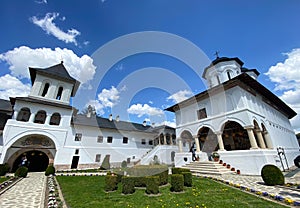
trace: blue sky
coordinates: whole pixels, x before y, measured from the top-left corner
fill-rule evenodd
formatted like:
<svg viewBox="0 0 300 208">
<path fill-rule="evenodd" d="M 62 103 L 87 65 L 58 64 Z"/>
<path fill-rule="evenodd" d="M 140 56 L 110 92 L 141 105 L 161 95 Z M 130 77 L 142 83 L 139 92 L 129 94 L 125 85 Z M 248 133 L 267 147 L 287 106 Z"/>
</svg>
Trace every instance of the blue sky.
<svg viewBox="0 0 300 208">
<path fill-rule="evenodd" d="M 162 111 L 166 107 L 172 105 L 178 101 L 205 90 L 205 86 L 201 76 L 203 68 L 215 58 L 214 53 L 219 50 L 220 56 L 239 57 L 247 68 L 255 68 L 261 73 L 259 81 L 300 113 L 300 91 L 298 84 L 300 77 L 298 70 L 300 66 L 300 2 L 296 0 L 285 1 L 275 0 L 231 1 L 137 0 L 100 0 L 78 1 L 40 0 L 15 1 L 1 0 L 0 5 L 0 98 L 5 99 L 16 96 L 26 96 L 30 89 L 30 82 L 28 78 L 28 67 L 47 67 L 58 63 L 62 60 L 71 75 L 80 80 L 82 84 L 77 96 L 72 101 L 76 108 L 82 109 L 88 104 L 95 104 L 99 115 L 106 117 L 111 113 L 115 116 L 120 115 L 121 119 L 141 122 L 145 120 L 159 124 L 165 121 L 170 125 L 174 125 L 174 115 Z M 193 58 L 194 67 L 190 65 L 186 54 L 190 55 L 193 49 L 199 52 L 199 58 Z M 293 128 L 298 129 L 300 121 L 298 116 L 292 120 Z M 161 42 L 152 41 L 151 37 L 163 37 Z M 175 39 L 174 43 L 168 41 Z M 113 45 L 118 42 L 118 47 Z"/>
</svg>

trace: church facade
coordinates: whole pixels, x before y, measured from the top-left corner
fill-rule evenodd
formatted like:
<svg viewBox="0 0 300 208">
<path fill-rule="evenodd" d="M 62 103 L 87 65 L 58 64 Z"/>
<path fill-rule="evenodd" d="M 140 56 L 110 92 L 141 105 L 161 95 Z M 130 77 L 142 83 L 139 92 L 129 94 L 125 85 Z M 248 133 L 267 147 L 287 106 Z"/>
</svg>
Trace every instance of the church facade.
<svg viewBox="0 0 300 208">
<path fill-rule="evenodd" d="M 222 161 L 238 169 L 245 174 L 249 174 L 260 175 L 261 168 L 266 164 L 273 164 L 285 170 L 294 165 L 293 161 L 299 153 L 299 146 L 296 137 L 289 120 L 295 116 L 295 112 L 275 95 L 257 81 L 259 73 L 256 69 L 248 69 L 243 67 L 243 62 L 237 58 L 218 57 L 203 71 L 203 78 L 207 81 L 208 89 L 192 97 L 166 109 L 167 110 L 175 113 L 176 119 L 176 134 L 178 139 L 179 151 L 176 155 L 175 160 L 175 165 L 179 167 L 185 164 L 189 163 L 193 160 L 190 150 L 194 148 L 197 159 L 201 161 L 210 161 L 212 152 L 218 152 Z"/>
<path fill-rule="evenodd" d="M 174 156 L 178 149 L 176 145 L 175 129 L 166 126 L 154 127 L 145 124 L 140 124 L 122 121 L 118 118 L 102 118 L 97 116 L 89 110 L 85 115 L 77 114 L 77 110 L 70 105 L 70 98 L 75 96 L 80 83 L 69 75 L 62 62 L 60 64 L 43 69 L 39 68 L 29 68 L 32 85 L 31 93 L 26 97 L 22 97 L 10 98 L 10 101 L 1 100 L 0 110 L 1 116 L 0 155 L 0 164 L 8 163 L 13 171 L 19 166 L 22 157 L 26 156 L 29 162 L 29 171 L 44 171 L 49 164 L 54 164 L 56 169 L 87 168 L 99 168 L 105 157 L 109 159 L 111 167 L 119 167 L 125 161 L 127 165 L 142 164 L 148 164 L 153 162 L 155 156 L 156 162 L 170 164 L 174 163 Z"/>
</svg>

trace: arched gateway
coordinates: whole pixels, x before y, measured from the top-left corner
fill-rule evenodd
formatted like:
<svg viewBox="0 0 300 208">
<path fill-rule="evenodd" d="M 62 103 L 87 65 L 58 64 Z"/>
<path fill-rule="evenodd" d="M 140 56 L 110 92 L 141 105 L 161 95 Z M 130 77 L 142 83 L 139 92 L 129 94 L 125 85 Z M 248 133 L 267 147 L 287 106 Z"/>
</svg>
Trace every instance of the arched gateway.
<svg viewBox="0 0 300 208">
<path fill-rule="evenodd" d="M 43 135 L 34 134 L 32 135 L 28 135 L 23 137 L 19 139 L 10 146 L 7 150 L 6 154 L 6 158 L 7 162 L 11 168 L 11 171 L 15 171 L 21 164 L 23 157 L 26 157 L 28 162 L 28 167 L 29 171 L 34 172 L 38 172 L 45 171 L 48 165 L 52 163 L 52 165 L 54 160 L 56 149 L 54 142 L 49 138 Z"/>
</svg>

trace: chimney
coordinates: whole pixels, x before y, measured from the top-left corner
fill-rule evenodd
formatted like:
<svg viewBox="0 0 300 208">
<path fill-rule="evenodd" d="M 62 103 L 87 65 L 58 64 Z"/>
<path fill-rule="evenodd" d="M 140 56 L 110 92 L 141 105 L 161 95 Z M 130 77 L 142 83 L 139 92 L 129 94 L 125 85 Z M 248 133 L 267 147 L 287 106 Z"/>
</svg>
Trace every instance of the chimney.
<svg viewBox="0 0 300 208">
<path fill-rule="evenodd" d="M 143 121 L 143 126 L 146 126 L 147 122 L 145 121 Z"/>
<path fill-rule="evenodd" d="M 120 118 L 120 116 L 118 114 L 116 117 L 116 121 L 119 122 Z"/>
<path fill-rule="evenodd" d="M 112 115 L 111 113 L 109 116 L 109 121 L 112 121 L 113 120 Z"/>
</svg>

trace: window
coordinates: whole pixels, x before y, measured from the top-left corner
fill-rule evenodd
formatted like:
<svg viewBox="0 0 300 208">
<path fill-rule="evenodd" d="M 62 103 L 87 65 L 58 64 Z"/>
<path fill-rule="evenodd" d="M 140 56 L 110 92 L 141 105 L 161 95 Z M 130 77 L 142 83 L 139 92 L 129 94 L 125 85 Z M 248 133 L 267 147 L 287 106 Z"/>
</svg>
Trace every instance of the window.
<svg viewBox="0 0 300 208">
<path fill-rule="evenodd" d="M 153 145 L 153 140 L 149 140 L 149 145 Z"/>
<path fill-rule="evenodd" d="M 103 143 L 103 136 L 98 136 L 97 141 L 97 143 Z"/>
<path fill-rule="evenodd" d="M 58 92 L 56 98 L 58 100 L 60 100 L 62 95 L 63 89 L 63 87 L 59 87 Z"/>
<path fill-rule="evenodd" d="M 128 137 L 123 137 L 123 143 L 126 144 L 128 143 Z"/>
<path fill-rule="evenodd" d="M 199 121 L 201 119 L 207 118 L 206 110 L 207 109 L 203 108 L 197 111 Z"/>
<path fill-rule="evenodd" d="M 112 143 L 113 137 L 112 136 L 108 136 L 107 139 L 107 143 Z"/>
<path fill-rule="evenodd" d="M 50 125 L 59 125 L 60 123 L 61 117 L 59 113 L 56 113 L 52 114 L 52 115 L 50 119 Z"/>
<path fill-rule="evenodd" d="M 101 158 L 101 154 L 96 154 L 95 162 L 100 162 Z"/>
<path fill-rule="evenodd" d="M 45 85 L 42 93 L 41 96 L 45 97 L 45 96 L 47 93 L 50 85 L 48 84 L 50 83 L 46 83 Z"/>
<path fill-rule="evenodd" d="M 31 113 L 29 108 L 22 108 L 18 114 L 18 115 L 16 119 L 17 121 L 21 121 L 26 122 L 29 120 Z"/>
<path fill-rule="evenodd" d="M 141 144 L 144 145 L 146 144 L 146 140 L 144 139 L 142 139 Z"/>
<path fill-rule="evenodd" d="M 231 79 L 231 75 L 230 71 L 227 71 L 227 75 L 229 80 Z"/>
<path fill-rule="evenodd" d="M 81 133 L 76 133 L 75 136 L 75 141 L 81 141 L 82 135 Z"/>
<path fill-rule="evenodd" d="M 38 111 L 38 112 L 35 117 L 34 122 L 34 123 L 43 124 L 45 123 L 46 116 L 46 112 L 42 110 Z"/>
<path fill-rule="evenodd" d="M 75 155 L 78 155 L 79 153 L 79 149 L 76 149 L 75 151 Z"/>
</svg>

